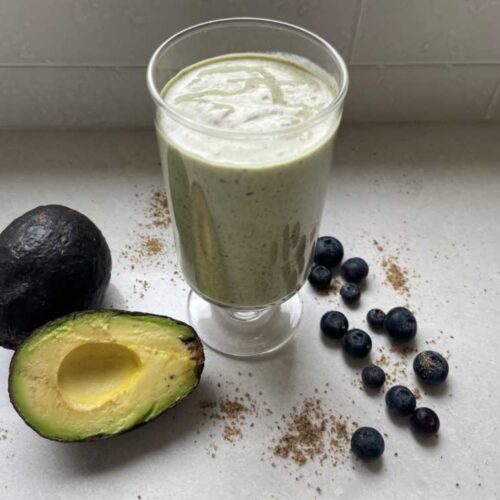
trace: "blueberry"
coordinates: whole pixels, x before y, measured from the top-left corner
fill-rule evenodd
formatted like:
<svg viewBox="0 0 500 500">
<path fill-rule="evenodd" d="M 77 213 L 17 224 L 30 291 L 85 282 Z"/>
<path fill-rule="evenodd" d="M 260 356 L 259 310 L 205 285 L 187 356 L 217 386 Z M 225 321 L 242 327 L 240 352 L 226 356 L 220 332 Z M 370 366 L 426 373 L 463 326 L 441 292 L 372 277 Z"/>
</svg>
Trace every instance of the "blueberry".
<svg viewBox="0 0 500 500">
<path fill-rule="evenodd" d="M 354 303 L 358 301 L 361 295 L 361 292 L 357 284 L 353 283 L 346 283 L 342 285 L 340 290 L 340 294 L 343 300 L 347 303 Z"/>
<path fill-rule="evenodd" d="M 414 410 L 410 417 L 410 425 L 412 429 L 415 433 L 428 435 L 437 433 L 440 427 L 440 421 L 438 416 L 431 408 L 422 407 Z"/>
<path fill-rule="evenodd" d="M 365 386 L 372 389 L 379 388 L 384 384 L 385 380 L 385 373 L 380 367 L 373 365 L 365 367 L 362 371 L 362 380 Z"/>
<path fill-rule="evenodd" d="M 329 268 L 333 268 L 339 264 L 343 258 L 344 252 L 343 246 L 339 240 L 330 236 L 322 236 L 317 240 L 314 258 L 315 263 L 322 265 Z"/>
<path fill-rule="evenodd" d="M 338 311 L 329 311 L 322 316 L 320 324 L 321 331 L 325 334 L 324 335 L 332 339 L 339 339 L 347 332 L 348 328 L 348 321 L 345 315 Z"/>
<path fill-rule="evenodd" d="M 354 432 L 351 438 L 351 449 L 356 457 L 364 461 L 368 461 L 375 460 L 383 454 L 385 447 L 383 436 L 375 429 L 370 427 L 361 427 Z"/>
<path fill-rule="evenodd" d="M 327 289 L 330 285 L 331 280 L 332 276 L 331 271 L 327 268 L 323 266 L 319 265 L 313 265 L 310 273 L 308 279 L 310 283 L 314 288 L 319 289 Z"/>
<path fill-rule="evenodd" d="M 396 341 L 407 342 L 415 337 L 417 330 L 417 323 L 413 314 L 407 309 L 403 307 L 397 307 L 390 310 L 387 314 L 384 321 L 384 328 L 392 339 Z"/>
<path fill-rule="evenodd" d="M 372 346 L 372 342 L 370 337 L 367 333 L 362 330 L 358 329 L 352 329 L 347 332 L 342 338 L 342 344 L 344 349 L 346 353 L 353 357 L 362 358 L 368 355 L 371 350 Z"/>
<path fill-rule="evenodd" d="M 382 329 L 384 325 L 385 316 L 386 316 L 384 312 L 380 309 L 376 308 L 370 310 L 367 314 L 366 318 L 368 323 L 371 328 L 376 329 Z"/>
<path fill-rule="evenodd" d="M 397 385 L 390 388 L 386 393 L 385 400 L 390 413 L 397 416 L 407 416 L 412 413 L 416 406 L 416 399 L 412 392 L 407 388 L 401 385 Z"/>
<path fill-rule="evenodd" d="M 367 276 L 369 271 L 369 267 L 367 263 L 362 259 L 358 257 L 354 257 L 347 260 L 342 264 L 341 269 L 341 274 L 345 281 L 355 283 L 359 282 Z"/>
<path fill-rule="evenodd" d="M 424 383 L 430 385 L 436 385 L 443 382 L 448 377 L 449 368 L 447 360 L 440 354 L 434 351 L 423 351 L 416 356 L 413 363 L 413 367 L 416 374 L 421 380 Z"/>
</svg>

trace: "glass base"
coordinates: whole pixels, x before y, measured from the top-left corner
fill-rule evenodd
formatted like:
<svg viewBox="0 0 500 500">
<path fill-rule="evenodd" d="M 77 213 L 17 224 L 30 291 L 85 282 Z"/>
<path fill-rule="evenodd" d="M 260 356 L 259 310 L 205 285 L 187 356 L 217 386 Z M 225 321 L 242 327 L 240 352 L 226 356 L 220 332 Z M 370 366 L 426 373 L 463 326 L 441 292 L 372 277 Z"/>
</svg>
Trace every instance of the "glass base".
<svg viewBox="0 0 500 500">
<path fill-rule="evenodd" d="M 235 357 L 255 357 L 271 353 L 279 349 L 292 340 L 297 332 L 302 313 L 302 304 L 298 293 L 282 304 L 255 310 L 241 310 L 221 308 L 214 305 L 202 298 L 191 290 L 188 299 L 188 318 L 191 325 L 198 333 L 204 345 L 222 354 Z"/>
</svg>

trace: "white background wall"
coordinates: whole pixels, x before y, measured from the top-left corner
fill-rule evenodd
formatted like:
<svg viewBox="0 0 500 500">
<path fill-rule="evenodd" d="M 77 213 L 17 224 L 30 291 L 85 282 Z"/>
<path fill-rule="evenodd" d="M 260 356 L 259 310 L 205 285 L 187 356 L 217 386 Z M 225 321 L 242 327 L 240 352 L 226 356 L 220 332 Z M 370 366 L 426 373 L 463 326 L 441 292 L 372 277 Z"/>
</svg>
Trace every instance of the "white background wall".
<svg viewBox="0 0 500 500">
<path fill-rule="evenodd" d="M 0 0 L 0 127 L 15 128 L 34 127 L 121 126 L 151 125 L 151 111 L 145 85 L 145 68 L 150 55 L 159 43 L 175 32 L 191 24 L 218 17 L 245 16 L 271 17 L 301 25 L 318 33 L 333 43 L 350 65 L 351 87 L 346 106 L 346 119 L 352 121 L 413 121 L 500 120 L 500 0 L 96 0 Z"/>
</svg>

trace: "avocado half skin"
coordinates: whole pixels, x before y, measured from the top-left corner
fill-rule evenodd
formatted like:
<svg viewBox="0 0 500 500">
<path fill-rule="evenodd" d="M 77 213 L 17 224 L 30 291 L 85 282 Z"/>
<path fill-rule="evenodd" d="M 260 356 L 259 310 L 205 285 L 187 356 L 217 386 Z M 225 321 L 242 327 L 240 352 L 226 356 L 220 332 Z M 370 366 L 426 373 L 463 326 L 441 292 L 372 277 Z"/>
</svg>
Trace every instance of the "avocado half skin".
<svg viewBox="0 0 500 500">
<path fill-rule="evenodd" d="M 114 434 L 99 434 L 83 439 L 69 441 L 51 436 L 45 435 L 31 425 L 23 416 L 16 406 L 11 391 L 11 380 L 13 369 L 16 360 L 17 350 L 14 354 L 11 360 L 9 368 L 9 381 L 8 386 L 9 398 L 12 405 L 25 424 L 33 430 L 40 436 L 51 441 L 63 443 L 79 443 L 102 440 L 122 435 L 145 425 L 155 420 L 172 408 L 176 406 L 189 396 L 196 388 L 199 384 L 204 367 L 205 357 L 202 343 L 196 331 L 188 324 L 179 320 L 166 316 L 141 312 L 109 309 L 101 309 L 99 310 L 76 312 L 50 322 L 44 325 L 40 329 L 73 319 L 80 316 L 102 312 L 116 315 L 141 316 L 156 317 L 170 320 L 181 326 L 187 327 L 192 332 L 192 338 L 182 340 L 188 347 L 192 355 L 192 359 L 196 361 L 195 367 L 197 378 L 197 383 L 192 388 L 190 392 L 153 418 L 144 422 L 140 422 L 130 428 Z M 31 334 L 34 335 L 38 333 L 38 329 Z"/>
<path fill-rule="evenodd" d="M 0 234 L 0 346 L 14 349 L 37 328 L 52 320 L 72 312 L 99 307 L 110 280 L 112 263 L 110 250 L 102 233 L 90 219 L 77 211 L 61 205 L 48 205 L 38 207 L 25 213 L 10 223 Z"/>
</svg>

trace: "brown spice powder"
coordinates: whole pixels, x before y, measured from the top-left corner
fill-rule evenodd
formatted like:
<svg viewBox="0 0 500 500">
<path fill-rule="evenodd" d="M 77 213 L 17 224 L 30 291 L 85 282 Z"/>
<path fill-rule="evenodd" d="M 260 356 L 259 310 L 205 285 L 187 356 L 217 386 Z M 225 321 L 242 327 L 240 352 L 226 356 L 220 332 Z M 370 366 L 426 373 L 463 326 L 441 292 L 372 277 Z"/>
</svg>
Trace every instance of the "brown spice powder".
<svg viewBox="0 0 500 500">
<path fill-rule="evenodd" d="M 222 432 L 223 439 L 232 443 L 243 438 L 243 428 L 246 423 L 246 419 L 247 415 L 256 414 L 255 403 L 248 393 L 243 396 L 232 399 L 225 397 L 217 401 L 204 401 L 200 403 L 200 407 L 204 416 L 208 416 L 212 421 L 223 421 L 224 425 Z M 245 400 L 250 406 L 244 405 Z"/>
<path fill-rule="evenodd" d="M 384 346 L 377 347 L 377 355 L 375 359 L 374 364 L 384 369 L 386 376 L 386 384 L 395 383 L 401 383 L 406 382 L 408 375 L 407 371 L 408 365 L 407 361 L 387 354 Z M 398 349 L 393 346 L 389 349 L 391 353 L 406 355 Z M 413 352 L 413 348 L 411 348 L 411 352 Z"/>
<path fill-rule="evenodd" d="M 408 286 L 408 274 L 407 270 L 401 267 L 394 256 L 390 256 L 388 257 L 384 257 L 382 261 L 382 266 L 385 272 L 385 278 L 384 282 L 391 285 L 395 291 L 404 296 L 408 296 L 410 292 Z"/>
<path fill-rule="evenodd" d="M 331 282 L 329 290 L 332 292 L 336 295 L 339 293 L 342 286 L 342 282 L 338 279 L 336 278 Z"/>
<path fill-rule="evenodd" d="M 404 357 L 407 357 L 413 354 L 418 352 L 417 348 L 412 346 L 408 346 L 397 344 L 395 344 L 390 347 L 390 352 L 392 353 L 396 353 Z"/>
<path fill-rule="evenodd" d="M 224 399 L 220 404 L 220 409 L 221 413 L 231 419 L 238 419 L 243 413 L 247 411 L 246 407 L 242 404 L 236 400 Z"/>
<path fill-rule="evenodd" d="M 137 242 L 132 245 L 129 244 L 125 246 L 125 250 L 121 251 L 121 256 L 134 264 L 154 261 L 154 259 L 164 255 L 166 247 L 164 241 L 157 237 L 140 234 Z"/>
<path fill-rule="evenodd" d="M 145 294 L 150 288 L 150 283 L 146 280 L 136 279 L 134 284 L 133 287 L 133 292 L 136 296 L 137 294 L 142 299 L 144 298 Z"/>
<path fill-rule="evenodd" d="M 374 245 L 379 252 L 383 252 L 384 251 L 384 247 L 376 240 L 374 238 L 373 243 Z"/>
<path fill-rule="evenodd" d="M 142 254 L 148 257 L 155 256 L 161 253 L 164 249 L 164 245 L 163 241 L 156 237 L 142 237 L 141 240 L 141 244 Z"/>
<path fill-rule="evenodd" d="M 224 427 L 222 435 L 225 440 L 228 441 L 233 442 L 237 440 L 242 438 L 243 436 L 241 429 L 237 426 L 233 424 L 229 424 Z"/>
<path fill-rule="evenodd" d="M 170 225 L 171 221 L 167 196 L 165 191 L 161 190 L 156 190 L 151 194 L 151 198 L 149 202 L 148 210 L 146 215 L 151 222 L 147 225 L 150 227 L 152 226 L 158 228 L 166 228 Z"/>
<path fill-rule="evenodd" d="M 289 418 L 282 417 L 286 424 L 286 428 L 284 432 L 279 438 L 277 443 L 272 450 L 275 456 L 285 459 L 290 459 L 297 465 L 303 465 L 310 460 L 318 460 L 321 465 L 330 458 L 333 465 L 337 465 L 339 457 L 348 450 L 349 434 L 347 422 L 342 416 L 338 416 L 332 411 L 324 408 L 320 399 L 306 398 L 299 409 L 292 412 Z"/>
<path fill-rule="evenodd" d="M 156 189 L 152 191 L 146 210 L 145 215 L 147 223 L 138 225 L 144 229 L 141 231 L 134 231 L 135 235 L 133 243 L 126 245 L 124 250 L 121 252 L 121 256 L 134 264 L 138 264 L 146 262 L 152 264 L 161 265 L 161 259 L 156 258 L 164 255 L 166 250 L 166 246 L 162 236 L 163 232 L 161 230 L 167 228 L 171 221 L 168 208 L 168 203 L 165 191 Z M 137 199 L 140 196 L 136 195 Z"/>
</svg>

